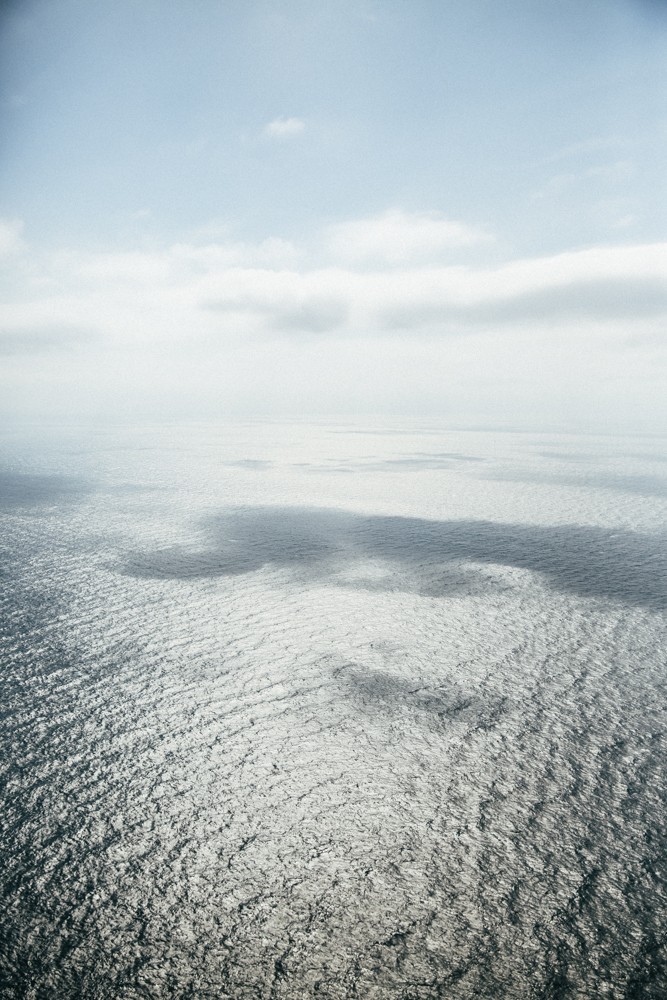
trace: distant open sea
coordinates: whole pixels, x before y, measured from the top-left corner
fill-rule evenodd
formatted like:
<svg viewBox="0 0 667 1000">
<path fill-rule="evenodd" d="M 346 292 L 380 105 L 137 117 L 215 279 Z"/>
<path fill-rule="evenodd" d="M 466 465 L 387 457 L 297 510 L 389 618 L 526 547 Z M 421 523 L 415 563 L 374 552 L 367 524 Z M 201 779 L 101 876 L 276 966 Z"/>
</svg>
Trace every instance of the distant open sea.
<svg viewBox="0 0 667 1000">
<path fill-rule="evenodd" d="M 129 1000 L 170 998 L 424 1000 L 439 998 L 667 998 L 667 711 L 667 439 L 443 430 L 439 425 L 246 423 L 5 432 L 0 441 L 0 999 L 5 1000 Z"/>
</svg>

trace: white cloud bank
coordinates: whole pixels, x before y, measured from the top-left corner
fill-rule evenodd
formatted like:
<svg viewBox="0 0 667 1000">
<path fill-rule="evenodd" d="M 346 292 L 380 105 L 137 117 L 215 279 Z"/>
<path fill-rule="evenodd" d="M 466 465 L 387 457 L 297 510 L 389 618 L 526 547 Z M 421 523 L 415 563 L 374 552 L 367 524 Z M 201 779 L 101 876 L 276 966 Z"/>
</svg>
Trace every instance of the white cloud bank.
<svg viewBox="0 0 667 1000">
<path fill-rule="evenodd" d="M 445 251 L 491 241 L 487 233 L 459 222 L 449 220 L 435 212 L 408 213 L 397 209 L 391 209 L 377 216 L 346 222 L 329 227 L 326 236 L 329 250 L 337 258 L 350 265 L 383 263 L 398 264 L 428 259 Z"/>
<path fill-rule="evenodd" d="M 273 120 L 266 125 L 264 131 L 265 135 L 274 138 L 283 139 L 295 136 L 304 132 L 306 126 L 303 120 L 296 117 L 280 117 Z"/>
<path fill-rule="evenodd" d="M 473 231 L 430 214 L 415 217 L 395 212 L 343 224 L 320 234 L 330 256 L 325 264 L 285 241 L 181 243 L 160 250 L 119 253 L 60 252 L 43 258 L 16 250 L 7 260 L 11 291 L 0 325 L 0 395 L 4 413 L 141 413 L 178 416 L 238 412 L 426 412 L 455 420 L 512 426 L 667 431 L 667 243 L 599 247 L 487 266 L 439 262 L 445 240 L 473 246 Z M 362 255 L 381 230 L 411 235 L 401 263 L 395 246 L 390 255 Z M 337 243 L 344 233 L 362 235 L 352 258 Z"/>
</svg>

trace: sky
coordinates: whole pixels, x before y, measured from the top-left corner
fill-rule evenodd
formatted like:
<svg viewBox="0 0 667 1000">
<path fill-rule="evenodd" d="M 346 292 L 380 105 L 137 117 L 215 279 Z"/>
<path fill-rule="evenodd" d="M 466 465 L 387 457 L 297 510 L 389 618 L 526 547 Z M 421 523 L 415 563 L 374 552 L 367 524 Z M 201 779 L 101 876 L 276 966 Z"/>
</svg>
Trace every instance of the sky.
<svg viewBox="0 0 667 1000">
<path fill-rule="evenodd" d="M 0 15 L 0 288 L 0 415 L 4 422 L 223 418 L 228 417 L 349 418 L 370 415 L 444 420 L 452 426 L 667 434 L 667 0 L 165 0 L 5 0 Z"/>
</svg>

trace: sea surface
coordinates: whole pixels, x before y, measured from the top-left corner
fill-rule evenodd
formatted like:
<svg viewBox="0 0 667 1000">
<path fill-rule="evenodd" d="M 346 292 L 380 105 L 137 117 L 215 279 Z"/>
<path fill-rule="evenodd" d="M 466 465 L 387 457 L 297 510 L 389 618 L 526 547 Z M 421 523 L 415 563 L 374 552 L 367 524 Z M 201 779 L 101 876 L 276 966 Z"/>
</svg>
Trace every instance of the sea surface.
<svg viewBox="0 0 667 1000">
<path fill-rule="evenodd" d="M 6 430 L 0 441 L 0 999 L 5 1000 L 123 1000 L 171 998 L 425 1000 L 436 998 L 667 998 L 667 743 L 667 439 L 448 430 L 422 423 L 257 423 Z"/>
</svg>

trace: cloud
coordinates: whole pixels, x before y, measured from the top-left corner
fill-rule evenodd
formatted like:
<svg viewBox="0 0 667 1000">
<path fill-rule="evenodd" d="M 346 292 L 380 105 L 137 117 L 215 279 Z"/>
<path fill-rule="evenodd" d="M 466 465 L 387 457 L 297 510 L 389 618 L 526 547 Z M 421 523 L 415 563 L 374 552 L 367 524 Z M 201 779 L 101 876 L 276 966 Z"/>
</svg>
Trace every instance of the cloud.
<svg viewBox="0 0 667 1000">
<path fill-rule="evenodd" d="M 592 136 L 586 139 L 561 147 L 541 160 L 542 165 L 562 160 L 573 159 L 579 161 L 589 155 L 596 155 L 624 147 L 624 141 L 620 135 L 611 134 L 605 135 Z"/>
<path fill-rule="evenodd" d="M 23 230 L 23 222 L 20 220 L 14 220 L 0 219 L 0 258 L 9 256 L 19 251 L 23 248 L 22 234 Z"/>
<path fill-rule="evenodd" d="M 264 133 L 269 137 L 281 139 L 288 138 L 303 133 L 306 126 L 304 121 L 296 117 L 280 117 L 273 120 L 265 126 Z"/>
<path fill-rule="evenodd" d="M 340 328 L 348 316 L 348 307 L 343 298 L 334 296 L 320 296 L 306 297 L 280 310 L 275 310 L 272 319 L 275 329 L 301 331 L 312 333 L 326 333 Z"/>
<path fill-rule="evenodd" d="M 610 224 L 610 228 L 620 230 L 629 228 L 635 225 L 639 220 L 639 216 L 635 213 L 628 213 L 617 218 L 614 222 Z"/>
<path fill-rule="evenodd" d="M 558 286 L 539 286 L 509 295 L 482 295 L 462 302 L 434 292 L 431 300 L 427 289 L 421 297 L 406 294 L 393 305 L 381 310 L 379 315 L 380 325 L 388 330 L 400 331 L 435 326 L 446 332 L 463 333 L 491 327 L 499 330 L 511 324 L 515 325 L 533 322 L 542 325 L 553 325 L 568 320 L 587 320 L 596 323 L 663 316 L 667 314 L 667 280 L 648 277 L 624 280 L 604 279 L 575 281 Z"/>
<path fill-rule="evenodd" d="M 466 335 L 494 330 L 505 335 L 508 327 L 547 330 L 562 326 L 572 329 L 572 323 L 627 331 L 667 316 L 667 243 L 632 247 L 604 247 L 541 258 L 519 260 L 492 267 L 453 266 L 393 267 L 369 269 L 329 268 L 293 270 L 262 268 L 232 268 L 203 276 L 199 287 L 206 292 L 201 304 L 208 309 L 252 319 L 256 330 L 263 324 L 266 329 L 323 332 L 341 330 L 353 336 L 411 331 L 439 336 Z"/>
<path fill-rule="evenodd" d="M 241 243 L 223 231 L 157 248 L 113 252 L 65 251 L 6 257 L 6 297 L 0 320 L 0 353 L 12 362 L 0 366 L 0 398 L 4 412 L 103 412 L 182 413 L 271 412 L 445 412 L 463 423 L 529 422 L 572 429 L 627 422 L 634 428 L 665 427 L 667 358 L 663 327 L 667 312 L 667 244 L 606 246 L 488 265 L 473 264 L 464 246 L 467 262 L 442 263 L 437 250 L 420 260 L 327 264 L 320 250 L 331 234 L 330 228 L 301 248 L 279 238 Z M 354 231 L 369 220 L 352 220 L 337 229 Z"/>
<path fill-rule="evenodd" d="M 394 208 L 376 216 L 346 222 L 330 226 L 326 234 L 327 247 L 334 258 L 348 264 L 380 263 L 399 264 L 431 258 L 446 251 L 490 241 L 490 234 L 456 221 L 450 221 L 437 212 L 423 212 L 409 213 Z"/>
<path fill-rule="evenodd" d="M 468 333 L 520 324 L 545 327 L 575 319 L 595 323 L 630 324 L 667 315 L 667 243 L 632 247 L 606 247 L 510 262 L 496 267 L 440 266 L 362 270 L 337 268 L 292 271 L 261 268 L 220 271 L 201 280 L 210 292 L 202 304 L 215 310 L 262 315 L 271 328 L 308 329 L 308 322 L 290 324 L 289 318 L 321 311 L 330 319 L 313 324 L 318 330 L 337 329 L 349 320 L 350 332 L 425 330 L 443 335 Z"/>
<path fill-rule="evenodd" d="M 351 299 L 344 278 L 324 272 L 300 273 L 262 269 L 237 269 L 224 274 L 213 276 L 208 284 L 212 293 L 204 303 L 206 308 L 215 311 L 253 317 L 268 330 L 321 333 L 332 331 L 342 326 L 348 316 Z"/>
<path fill-rule="evenodd" d="M 224 329 L 242 335 L 269 335 L 273 332 L 338 333 L 353 337 L 410 332 L 438 337 L 494 331 L 506 335 L 508 328 L 571 329 L 573 322 L 593 325 L 655 342 L 655 322 L 667 314 L 667 243 L 632 246 L 604 246 L 549 256 L 512 260 L 494 267 L 438 263 L 438 249 L 446 239 L 473 240 L 476 231 L 429 216 L 410 216 L 390 211 L 374 220 L 352 220 L 326 231 L 325 237 L 335 243 L 346 233 L 365 233 L 366 250 L 382 229 L 373 228 L 379 219 L 388 222 L 388 233 L 405 235 L 404 254 L 424 252 L 429 245 L 434 259 L 416 264 L 411 260 L 400 265 L 387 237 L 384 248 L 392 260 L 381 266 L 318 266 L 289 241 L 273 238 L 253 244 L 229 240 L 174 244 L 163 249 L 106 253 L 69 252 L 56 254 L 19 278 L 23 283 L 22 296 L 4 309 L 5 352 L 18 348 L 22 331 L 38 345 L 73 338 L 72 330 L 106 330 L 115 341 L 158 340 L 192 338 Z"/>
<path fill-rule="evenodd" d="M 202 276 L 231 273 L 237 268 L 264 268 L 270 273 L 298 263 L 299 250 L 286 239 L 269 238 L 253 244 L 223 239 L 174 243 L 166 248 L 149 251 L 128 251 L 108 253 L 76 254 L 69 255 L 69 266 L 82 278 L 95 281 L 128 283 L 132 285 L 191 282 Z"/>
<path fill-rule="evenodd" d="M 558 196 L 580 184 L 587 184 L 596 188 L 617 186 L 628 180 L 635 171 L 635 166 L 632 161 L 625 159 L 617 159 L 613 161 L 596 164 L 581 170 L 559 173 L 550 177 L 543 186 L 532 194 L 531 199 L 535 201 Z"/>
<path fill-rule="evenodd" d="M 378 319 L 382 328 L 398 330 L 438 327 L 444 332 L 463 332 L 477 329 L 529 323 L 549 326 L 565 320 L 580 319 L 596 323 L 630 321 L 667 315 L 667 243 L 635 247 L 605 247 L 513 262 L 493 268 L 445 268 L 403 273 L 387 281 L 382 303 L 378 303 Z"/>
<path fill-rule="evenodd" d="M 38 327 L 28 328 L 0 329 L 0 356 L 9 357 L 62 351 L 86 344 L 90 344 L 95 338 L 94 334 L 87 330 L 49 325 Z"/>
</svg>

